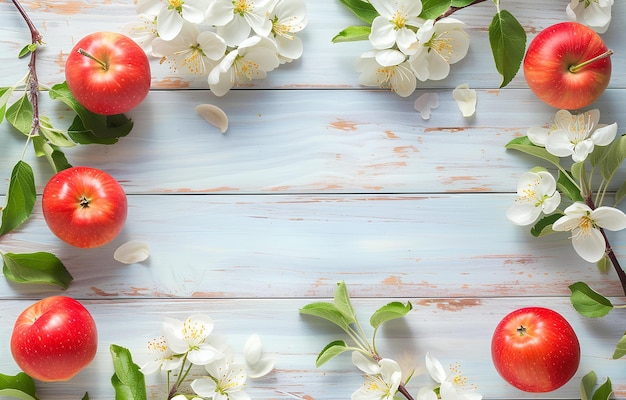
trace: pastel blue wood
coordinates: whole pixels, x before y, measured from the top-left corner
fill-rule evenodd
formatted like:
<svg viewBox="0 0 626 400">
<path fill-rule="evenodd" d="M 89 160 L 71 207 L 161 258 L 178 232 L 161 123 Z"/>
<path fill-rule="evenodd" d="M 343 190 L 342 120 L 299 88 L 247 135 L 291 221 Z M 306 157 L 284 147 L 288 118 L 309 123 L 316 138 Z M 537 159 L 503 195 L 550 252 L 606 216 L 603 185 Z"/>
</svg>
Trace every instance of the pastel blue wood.
<svg viewBox="0 0 626 400">
<path fill-rule="evenodd" d="M 59 241 L 46 227 L 39 197 L 32 216 L 22 227 L 0 238 L 0 252 L 49 251 L 59 256 L 75 278 L 66 292 L 50 286 L 26 286 L 0 280 L 0 374 L 18 373 L 8 346 L 15 319 L 31 302 L 60 293 L 81 300 L 97 320 L 100 347 L 93 363 L 68 383 L 36 384 L 41 400 L 81 398 L 87 390 L 91 399 L 112 399 L 110 343 L 130 348 L 138 363 L 146 362 L 145 342 L 159 334 L 163 317 L 183 318 L 202 311 L 215 319 L 215 334 L 226 336 L 239 355 L 249 334 L 260 334 L 266 350 L 278 356 L 276 370 L 267 377 L 247 383 L 253 399 L 348 399 L 364 379 L 345 354 L 316 370 L 316 354 L 330 341 L 344 337 L 324 322 L 297 312 L 304 304 L 331 298 L 337 281 L 346 281 L 359 315 L 365 323 L 373 311 L 390 301 L 411 301 L 415 310 L 382 330 L 377 344 L 384 356 L 411 362 L 420 373 L 409 387 L 414 395 L 425 381 L 423 357 L 429 351 L 446 365 L 459 362 L 464 374 L 486 399 L 578 399 L 580 378 L 593 369 L 601 380 L 610 376 L 617 399 L 626 399 L 625 359 L 611 360 L 616 342 L 626 331 L 622 309 L 596 321 L 582 317 L 570 306 L 568 285 L 583 280 L 617 304 L 626 302 L 614 271 L 604 274 L 576 255 L 566 232 L 538 239 L 506 220 L 505 213 L 514 200 L 518 176 L 538 164 L 553 169 L 529 157 L 503 148 L 510 140 L 525 135 L 528 127 L 549 125 L 556 110 L 539 101 L 529 90 L 521 73 L 503 90 L 488 45 L 487 27 L 496 9 L 491 1 L 458 12 L 472 38 L 470 52 L 443 81 L 424 83 L 406 99 L 384 90 L 360 87 L 354 63 L 368 43 L 331 43 L 332 37 L 346 26 L 360 23 L 338 0 L 308 0 L 309 24 L 302 34 L 305 50 L 303 57 L 270 73 L 267 79 L 217 98 L 208 89 L 205 78 L 177 74 L 152 58 L 152 90 L 145 102 L 127 114 L 136 122 L 132 133 L 114 145 L 78 146 L 64 151 L 72 164 L 102 168 L 118 179 L 129 196 L 128 220 L 119 238 L 99 249 L 76 249 Z M 575 328 L 582 346 L 582 361 L 575 378 L 562 388 L 551 393 L 531 394 L 516 390 L 498 376 L 491 361 L 490 342 L 493 330 L 503 316 L 519 307 L 543 305 L 562 313 Z M 136 17 L 134 2 L 126 0 L 24 0 L 24 5 L 47 42 L 39 51 L 38 73 L 44 86 L 64 81 L 64 61 L 75 42 L 96 30 L 119 31 Z M 626 51 L 622 28 L 626 23 L 626 3 L 619 1 L 613 6 L 613 23 L 603 38 L 614 51 L 611 86 L 592 107 L 601 109 L 601 123 L 617 122 L 622 135 L 626 126 Z M 27 60 L 16 57 L 31 35 L 11 2 L 0 2 L 0 87 L 12 85 L 25 75 Z M 566 0 L 502 2 L 519 20 L 531 40 L 544 27 L 566 19 Z M 4 122 L 0 126 L 0 205 L 4 205 L 11 170 L 22 154 L 25 138 Z M 127 240 L 144 240 L 152 247 L 148 261 L 126 266 L 113 259 L 113 251 Z M 477 114 L 464 119 L 452 97 L 452 89 L 465 82 L 478 91 Z M 195 105 L 213 103 L 227 112 L 230 127 L 224 136 L 195 113 Z M 68 127 L 71 117 L 64 105 L 50 100 L 44 90 L 40 109 L 60 127 Z M 54 172 L 28 148 L 23 159 L 34 168 L 38 195 Z M 435 92 L 441 105 L 424 121 L 413 107 L 416 97 Z M 148 378 L 149 399 L 165 399 L 165 376 Z M 619 259 L 626 264 L 626 232 L 608 233 Z M 621 169 L 612 187 L 615 191 L 626 175 Z"/>
</svg>

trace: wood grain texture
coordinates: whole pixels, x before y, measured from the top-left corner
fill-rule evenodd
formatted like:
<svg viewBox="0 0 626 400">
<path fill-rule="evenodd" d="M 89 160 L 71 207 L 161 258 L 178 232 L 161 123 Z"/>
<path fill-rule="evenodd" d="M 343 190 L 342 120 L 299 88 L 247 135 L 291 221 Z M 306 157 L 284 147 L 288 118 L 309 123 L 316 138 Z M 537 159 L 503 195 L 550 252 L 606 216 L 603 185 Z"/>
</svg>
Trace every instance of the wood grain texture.
<svg viewBox="0 0 626 400">
<path fill-rule="evenodd" d="M 65 293 L 49 286 L 23 286 L 0 279 L 0 373 L 17 373 L 8 345 L 13 323 L 22 310 L 37 299 L 60 293 L 82 300 L 95 317 L 100 333 L 100 347 L 95 362 L 69 383 L 37 384 L 41 400 L 80 398 L 88 389 L 91 399 L 112 399 L 110 343 L 130 347 L 138 362 L 146 361 L 145 342 L 158 334 L 163 316 L 183 318 L 206 311 L 216 322 L 215 334 L 226 335 L 239 352 L 248 335 L 259 333 L 267 350 L 278 354 L 277 370 L 267 378 L 248 383 L 253 399 L 347 399 L 363 380 L 346 355 L 317 370 L 313 365 L 318 352 L 340 334 L 322 321 L 299 315 L 298 309 L 309 302 L 331 297 L 337 281 L 346 281 L 360 316 L 365 320 L 376 309 L 391 300 L 411 301 L 416 308 L 407 317 L 384 328 L 378 341 L 381 352 L 423 370 L 423 355 L 429 350 L 445 364 L 460 362 L 464 373 L 487 399 L 579 399 L 578 381 L 591 369 L 601 378 L 611 376 L 616 399 L 626 399 L 625 360 L 610 360 L 615 344 L 626 328 L 622 309 L 601 320 L 584 319 L 573 310 L 568 299 L 570 283 L 583 280 L 618 304 L 626 301 L 614 273 L 602 274 L 575 254 L 566 233 L 537 239 L 504 217 L 514 199 L 518 175 L 539 164 L 535 159 L 505 150 L 504 145 L 533 126 L 548 125 L 556 110 L 544 105 L 528 90 L 521 73 L 503 90 L 488 45 L 487 26 L 496 9 L 491 1 L 459 12 L 473 40 L 469 54 L 444 81 L 424 83 L 406 100 L 386 91 L 360 87 L 353 65 L 367 43 L 331 44 L 331 39 L 340 29 L 360 22 L 336 0 L 308 0 L 309 24 L 301 36 L 306 49 L 302 58 L 271 72 L 266 80 L 235 89 L 221 99 L 208 92 L 205 79 L 178 73 L 152 59 L 152 90 L 145 102 L 128 114 L 136 122 L 132 133 L 113 146 L 80 146 L 65 150 L 70 163 L 103 168 L 119 180 L 129 196 L 129 219 L 121 235 L 111 244 L 92 250 L 75 249 L 55 239 L 44 223 L 39 198 L 31 219 L 19 229 L 0 238 L 1 252 L 49 251 L 60 257 L 76 279 Z M 583 357 L 577 376 L 558 392 L 536 395 L 516 391 L 497 376 L 490 359 L 489 344 L 495 324 L 508 312 L 529 305 L 544 305 L 559 311 L 572 323 L 581 341 Z M 131 0 L 23 0 L 24 5 L 42 31 L 46 43 L 39 53 L 39 75 L 45 86 L 63 81 L 65 60 L 74 43 L 93 30 L 119 31 L 137 17 Z M 622 134 L 626 125 L 626 52 L 622 27 L 626 25 L 626 3 L 618 0 L 613 9 L 613 23 L 603 38 L 615 51 L 611 86 L 593 106 L 601 109 L 603 123 L 617 122 Z M 31 36 L 11 2 L 0 2 L 0 86 L 12 85 L 26 74 L 26 60 L 15 57 Z M 501 2 L 517 17 L 531 40 L 542 28 L 565 19 L 566 0 Z M 23 150 L 25 138 L 4 123 L 0 125 L 0 204 L 4 204 L 10 173 Z M 146 240 L 151 247 L 151 257 L 141 264 L 123 265 L 113 260 L 114 249 L 131 239 Z M 464 120 L 450 92 L 462 82 L 478 90 L 477 115 Z M 193 111 L 201 103 L 217 104 L 229 115 L 230 128 L 224 136 Z M 68 127 L 71 118 L 66 108 L 42 94 L 42 111 L 60 127 Z M 413 107 L 414 100 L 425 92 L 436 92 L 441 104 L 425 122 Z M 34 169 L 38 194 L 52 175 L 51 167 L 28 150 L 24 158 Z M 164 377 L 148 377 L 150 399 L 164 399 Z M 626 253 L 626 232 L 609 233 L 620 261 Z M 411 387 L 414 391 L 427 377 L 419 375 Z M 620 169 L 613 190 L 626 177 Z"/>
</svg>

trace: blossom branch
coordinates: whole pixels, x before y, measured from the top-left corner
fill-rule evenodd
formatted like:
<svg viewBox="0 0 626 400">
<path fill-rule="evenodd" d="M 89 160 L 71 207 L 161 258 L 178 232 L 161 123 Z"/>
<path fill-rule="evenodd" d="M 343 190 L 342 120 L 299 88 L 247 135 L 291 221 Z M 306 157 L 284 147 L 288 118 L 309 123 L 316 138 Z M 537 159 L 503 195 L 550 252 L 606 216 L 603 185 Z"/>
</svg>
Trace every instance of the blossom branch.
<svg viewBox="0 0 626 400">
<path fill-rule="evenodd" d="M 460 7 L 451 6 L 447 11 L 437 18 L 437 20 L 448 17 L 458 11 L 467 7 L 481 3 L 485 1 L 486 0 L 474 0 L 473 2 L 464 6 Z"/>
<path fill-rule="evenodd" d="M 37 136 L 39 128 L 39 109 L 38 104 L 39 84 L 36 69 L 36 62 L 37 50 L 36 47 L 30 51 L 30 60 L 28 66 L 29 72 L 26 87 L 30 103 L 31 102 L 33 109 L 32 125 L 29 137 Z M 12 0 L 14 4 L 25 21 L 31 33 L 31 44 L 36 46 L 43 43 L 42 36 L 18 0 Z"/>
</svg>

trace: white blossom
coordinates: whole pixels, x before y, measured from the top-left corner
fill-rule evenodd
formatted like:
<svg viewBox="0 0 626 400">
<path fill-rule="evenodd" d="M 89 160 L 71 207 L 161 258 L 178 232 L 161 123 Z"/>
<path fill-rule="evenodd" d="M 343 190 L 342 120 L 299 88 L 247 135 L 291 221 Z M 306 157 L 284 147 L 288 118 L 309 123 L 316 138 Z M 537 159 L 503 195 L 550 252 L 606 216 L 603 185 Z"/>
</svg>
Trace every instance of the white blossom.
<svg viewBox="0 0 626 400">
<path fill-rule="evenodd" d="M 397 50 L 389 49 L 387 50 L 371 50 L 363 53 L 357 61 L 356 70 L 360 72 L 359 83 L 365 86 L 372 86 L 388 88 L 395 92 L 402 97 L 407 97 L 413 93 L 416 87 L 417 81 L 415 76 L 403 53 Z"/>
<path fill-rule="evenodd" d="M 211 0 L 139 0 L 137 4 L 137 12 L 140 14 L 156 15 L 156 28 L 159 35 L 163 40 L 172 40 L 179 34 L 185 21 L 196 24 L 203 23 Z"/>
<path fill-rule="evenodd" d="M 450 65 L 456 63 L 465 57 L 468 51 L 470 42 L 470 36 L 463 29 L 464 23 L 451 17 L 447 17 L 437 21 L 429 20 L 424 23 L 417 32 L 417 41 L 415 52 L 410 56 L 409 61 L 418 79 L 422 81 L 431 80 L 441 80 L 448 76 L 450 71 Z"/>
<path fill-rule="evenodd" d="M 556 181 L 551 173 L 544 171 L 540 171 L 536 172 L 529 171 L 520 176 L 517 187 L 517 197 L 514 203 L 507 211 L 507 218 L 517 225 L 528 225 L 534 223 L 542 212 L 548 214 L 554 212 L 561 202 L 561 195 L 556 189 Z"/>
<path fill-rule="evenodd" d="M 468 388 L 467 380 L 462 375 L 458 365 L 451 366 L 449 372 L 446 371 L 438 360 L 427 353 L 425 358 L 426 368 L 432 379 L 440 385 L 439 389 L 439 393 L 441 400 L 481 400 L 482 396 L 474 390 L 473 386 Z M 433 398 L 429 394 L 421 399 L 426 399 Z"/>
<path fill-rule="evenodd" d="M 370 0 L 371 4 L 379 14 L 372 22 L 369 40 L 373 47 L 379 50 L 388 49 L 396 45 L 400 51 L 408 54 L 409 50 L 417 40 L 415 32 L 411 27 L 418 27 L 422 25 L 423 21 L 419 16 L 422 11 L 422 2 L 418 0 Z"/>
<path fill-rule="evenodd" d="M 586 25 L 593 29 L 599 33 L 604 33 L 607 31 L 611 21 L 611 8 L 614 4 L 614 0 L 571 0 L 566 9 L 566 13 L 570 19 Z"/>
<path fill-rule="evenodd" d="M 192 364 L 201 365 L 205 365 L 223 356 L 216 348 L 207 343 L 207 339 L 213 329 L 213 323 L 210 317 L 203 315 L 192 315 L 186 321 L 181 321 L 171 318 L 165 318 L 163 325 L 163 335 L 169 347 L 176 354 L 187 354 L 187 358 Z"/>
<path fill-rule="evenodd" d="M 351 400 L 393 400 L 401 382 L 402 378 L 402 374 L 400 366 L 396 361 L 384 358 L 377 362 L 371 358 L 369 358 L 359 352 L 356 351 L 352 353 L 352 361 L 361 371 L 365 372 L 365 381 L 361 387 L 351 395 Z"/>
<path fill-rule="evenodd" d="M 272 23 L 267 16 L 268 12 L 267 6 L 270 0 L 214 0 L 209 8 L 207 20 L 208 23 L 217 27 L 217 32 L 224 40 L 228 46 L 237 46 L 249 37 L 252 29 L 258 36 L 267 37 L 271 31 L 272 27 Z"/>
<path fill-rule="evenodd" d="M 170 348 L 164 336 L 148 341 L 148 351 L 154 358 L 150 361 L 144 364 L 140 369 L 143 374 L 148 375 L 164 370 L 169 371 L 179 368 L 182 364 L 182 357 Z"/>
<path fill-rule="evenodd" d="M 196 379 L 191 383 L 191 387 L 194 392 L 201 397 L 216 400 L 249 400 L 250 396 L 243 390 L 246 385 L 247 374 L 243 365 L 233 363 L 231 357 L 224 357 L 204 366 L 209 376 Z"/>
<path fill-rule="evenodd" d="M 594 109 L 577 115 L 572 115 L 568 110 L 559 110 L 556 114 L 553 126 L 549 128 L 531 128 L 528 132 L 528 138 L 535 144 L 539 146 L 544 146 L 548 152 L 556 156 L 561 157 L 572 156 L 573 162 L 580 162 L 585 160 L 589 154 L 593 151 L 595 146 L 607 146 L 613 141 L 617 133 L 617 124 L 606 125 L 598 124 L 600 113 L 598 109 Z"/>
<path fill-rule="evenodd" d="M 123 31 L 131 38 L 149 55 L 153 55 L 152 50 L 152 43 L 158 36 L 156 25 L 156 15 L 143 14 L 139 16 L 139 20 L 129 23 L 124 26 Z"/>
<path fill-rule="evenodd" d="M 306 4 L 304 0 L 273 0 L 269 10 L 269 18 L 272 24 L 271 32 L 269 38 L 274 41 L 277 47 L 280 61 L 281 63 L 290 62 L 295 59 L 300 58 L 303 52 L 303 45 L 302 40 L 295 35 L 304 29 L 307 24 Z"/>
<path fill-rule="evenodd" d="M 580 202 L 575 202 L 564 210 L 565 215 L 559 219 L 553 224 L 552 229 L 556 231 L 571 231 L 572 237 L 571 236 L 573 246 L 578 255 L 586 261 L 594 263 L 600 260 L 604 256 L 606 249 L 606 242 L 599 228 L 606 229 L 612 231 L 617 231 L 626 228 L 626 215 L 622 211 L 612 207 L 602 206 L 592 210 L 588 205 Z"/>
</svg>

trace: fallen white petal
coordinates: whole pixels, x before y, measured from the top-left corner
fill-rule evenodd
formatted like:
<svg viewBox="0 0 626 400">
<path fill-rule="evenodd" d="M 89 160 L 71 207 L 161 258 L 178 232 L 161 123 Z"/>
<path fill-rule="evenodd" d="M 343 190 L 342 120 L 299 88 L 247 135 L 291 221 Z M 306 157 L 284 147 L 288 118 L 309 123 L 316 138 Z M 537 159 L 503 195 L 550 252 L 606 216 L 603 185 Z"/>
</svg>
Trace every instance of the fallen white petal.
<svg viewBox="0 0 626 400">
<path fill-rule="evenodd" d="M 123 244 L 116 249 L 114 253 L 114 259 L 119 262 L 126 264 L 130 264 L 137 263 L 141 262 L 145 260 L 149 257 L 149 245 L 145 242 L 137 240 L 132 240 Z"/>
<path fill-rule="evenodd" d="M 274 369 L 275 363 L 276 361 L 274 356 L 265 356 L 259 360 L 253 365 L 247 365 L 247 373 L 249 378 L 259 378 L 266 375 Z"/>
<path fill-rule="evenodd" d="M 439 107 L 439 101 L 437 93 L 425 93 L 419 97 L 415 100 L 414 107 L 421 115 L 422 119 L 426 120 L 430 119 L 431 114 L 431 110 Z"/>
<path fill-rule="evenodd" d="M 477 97 L 475 89 L 470 89 L 468 84 L 462 84 L 453 89 L 453 97 L 456 101 L 460 111 L 464 117 L 470 117 L 475 114 L 476 108 Z"/>
<path fill-rule="evenodd" d="M 228 118 L 225 112 L 220 108 L 214 105 L 210 104 L 202 104 L 195 108 L 196 112 L 204 118 L 207 122 L 216 127 L 223 133 L 227 132 L 228 126 Z"/>
<path fill-rule="evenodd" d="M 262 344 L 259 335 L 254 334 L 249 337 L 244 346 L 244 351 L 243 349 L 245 359 L 247 364 L 252 365 L 256 364 L 260 360 L 262 352 Z"/>
</svg>

